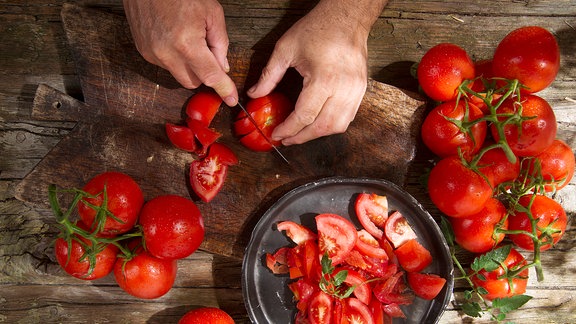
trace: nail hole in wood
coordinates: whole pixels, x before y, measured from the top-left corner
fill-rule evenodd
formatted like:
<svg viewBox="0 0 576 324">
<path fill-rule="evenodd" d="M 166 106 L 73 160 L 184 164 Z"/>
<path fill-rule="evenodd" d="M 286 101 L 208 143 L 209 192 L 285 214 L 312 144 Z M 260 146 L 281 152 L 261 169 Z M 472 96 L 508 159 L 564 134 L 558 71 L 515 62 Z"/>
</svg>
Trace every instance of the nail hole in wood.
<svg viewBox="0 0 576 324">
<path fill-rule="evenodd" d="M 53 107 L 57 109 L 61 108 L 62 106 L 61 102 L 57 101 L 53 103 Z"/>
</svg>

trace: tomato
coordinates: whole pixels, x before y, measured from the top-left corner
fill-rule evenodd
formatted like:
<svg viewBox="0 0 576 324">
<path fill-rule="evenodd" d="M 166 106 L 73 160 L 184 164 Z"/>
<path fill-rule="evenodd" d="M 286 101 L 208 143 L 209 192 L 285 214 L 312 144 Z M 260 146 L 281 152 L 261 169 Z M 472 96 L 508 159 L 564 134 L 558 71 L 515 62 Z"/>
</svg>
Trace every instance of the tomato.
<svg viewBox="0 0 576 324">
<path fill-rule="evenodd" d="M 222 102 L 222 100 L 215 92 L 199 92 L 193 95 L 189 100 L 186 106 L 186 114 L 188 117 L 190 119 L 199 121 L 201 125 L 208 127 L 217 113 Z"/>
<path fill-rule="evenodd" d="M 236 155 L 227 147 L 223 144 L 219 143 L 215 143 L 210 146 L 208 155 L 204 158 L 193 161 L 190 166 L 190 181 L 193 191 L 205 202 L 210 202 L 221 189 L 224 184 L 227 174 L 228 166 L 233 165 L 238 162 Z"/>
<path fill-rule="evenodd" d="M 144 198 L 143 193 L 139 185 L 129 176 L 123 173 L 117 172 L 105 172 L 94 177 L 84 186 L 82 190 L 95 197 L 84 198 L 78 205 L 79 217 L 83 223 L 89 225 L 92 230 L 97 230 L 101 233 L 107 235 L 112 235 L 124 233 L 132 229 L 136 222 L 141 208 L 144 202 Z M 105 199 L 103 192 L 104 188 L 106 189 L 107 209 L 113 216 L 98 212 L 93 206 L 101 207 Z"/>
<path fill-rule="evenodd" d="M 381 247 L 379 241 L 374 238 L 370 233 L 363 229 L 357 232 L 358 237 L 355 248 L 363 254 L 370 257 L 379 259 L 384 260 L 388 260 L 388 253 L 385 249 Z"/>
<path fill-rule="evenodd" d="M 571 147 L 561 140 L 555 139 L 552 144 L 536 157 L 540 162 L 540 173 L 542 177 L 547 183 L 545 186 L 546 191 L 550 191 L 559 190 L 566 186 L 571 180 L 574 174 L 575 168 L 575 157 Z M 537 169 L 534 168 L 534 163 L 531 163 L 530 174 L 537 177 Z"/>
<path fill-rule="evenodd" d="M 429 195 L 433 203 L 445 214 L 452 217 L 463 217 L 472 215 L 479 212 L 483 207 L 486 202 L 492 195 L 492 189 L 490 185 L 482 176 L 465 166 L 457 156 L 453 156 L 442 159 L 434 166 L 429 175 L 428 182 L 428 187 Z"/>
<path fill-rule="evenodd" d="M 147 252 L 140 246 L 134 253 L 136 254 L 129 259 L 119 257 L 114 266 L 114 274 L 116 281 L 121 288 L 128 293 L 133 296 L 144 299 L 152 299 L 160 297 L 166 294 L 172 287 L 175 281 L 177 270 L 177 260 L 165 259 L 160 259 L 153 256 Z"/>
<path fill-rule="evenodd" d="M 364 254 L 355 248 L 346 256 L 345 263 L 368 274 L 372 276 L 381 278 L 386 276 L 394 265 L 388 262 L 388 259 L 375 258 Z"/>
<path fill-rule="evenodd" d="M 277 229 L 280 231 L 285 231 L 287 236 L 295 243 L 299 245 L 309 240 L 314 240 L 318 237 L 316 234 L 306 227 L 291 221 L 283 221 L 277 224 Z"/>
<path fill-rule="evenodd" d="M 409 240 L 416 238 L 416 235 L 411 226 L 399 211 L 394 211 L 387 220 L 385 226 L 385 235 L 388 240 L 393 246 L 394 248 L 398 248 Z"/>
<path fill-rule="evenodd" d="M 554 36 L 544 28 L 535 26 L 526 26 L 515 30 L 511 32 L 501 40 L 496 49 L 493 58 L 493 72 L 496 77 L 500 77 L 508 79 L 518 79 L 520 83 L 527 87 L 526 92 L 534 93 L 544 89 L 550 85 L 555 79 L 560 67 L 560 53 L 558 44 Z"/>
<path fill-rule="evenodd" d="M 371 312 L 374 319 L 375 323 L 382 324 L 386 324 L 391 323 L 391 319 L 387 318 L 386 317 L 383 310 L 382 305 L 376 298 L 373 298 L 368 306 Z"/>
<path fill-rule="evenodd" d="M 372 193 L 360 193 L 355 201 L 355 211 L 358 219 L 366 231 L 379 240 L 382 238 L 383 234 L 382 230 L 388 217 L 388 203 L 386 197 Z"/>
<path fill-rule="evenodd" d="M 259 128 L 266 136 L 269 140 L 275 127 L 284 121 L 293 110 L 293 106 L 289 99 L 281 93 L 274 92 L 266 96 L 250 100 L 246 105 L 246 109 L 256 122 Z M 236 135 L 240 137 L 240 142 L 246 147 L 252 150 L 265 152 L 272 150 L 272 147 L 252 123 L 252 122 L 242 110 L 237 116 L 236 120 L 233 127 Z M 272 141 L 275 146 L 281 145 L 281 141 Z"/>
<path fill-rule="evenodd" d="M 424 299 L 429 300 L 433 300 L 441 291 L 446 283 L 446 279 L 443 278 L 435 274 L 428 274 L 416 272 L 407 272 L 407 280 L 409 285 L 417 296 Z"/>
<path fill-rule="evenodd" d="M 345 268 L 340 268 L 335 271 L 334 274 L 335 275 L 342 271 L 347 271 L 347 275 L 344 281 L 349 287 L 354 287 L 353 295 L 360 301 L 366 305 L 369 305 L 372 295 L 372 291 L 369 283 L 366 282 L 366 278 L 361 274 L 357 271 L 351 269 Z"/>
<path fill-rule="evenodd" d="M 205 234 L 203 219 L 199 209 L 193 202 L 183 197 L 172 195 L 164 195 L 156 197 L 144 204 L 140 214 L 139 224 L 141 225 L 143 233 L 143 237 L 147 251 L 152 255 L 158 258 L 165 259 L 180 259 L 188 256 L 195 252 L 202 242 Z"/>
<path fill-rule="evenodd" d="M 304 313 L 307 311 L 309 302 L 317 291 L 319 290 L 317 282 L 312 282 L 306 278 L 301 278 L 296 281 L 289 283 L 288 286 L 294 296 L 294 300 L 297 301 L 297 308 L 299 312 Z"/>
<path fill-rule="evenodd" d="M 174 146 L 180 149 L 190 152 L 194 152 L 198 149 L 195 136 L 191 129 L 189 127 L 177 125 L 170 123 L 166 123 L 166 132 L 169 139 Z"/>
<path fill-rule="evenodd" d="M 373 289 L 374 296 L 384 305 L 396 304 L 397 305 L 407 305 L 412 303 L 414 296 L 408 287 L 404 284 L 403 277 L 403 272 L 398 272 L 383 280 L 377 281 L 374 286 Z"/>
<path fill-rule="evenodd" d="M 200 155 L 204 155 L 212 144 L 216 142 L 222 135 L 222 134 L 217 131 L 202 124 L 202 122 L 197 120 L 192 119 L 188 119 L 187 122 L 188 126 L 191 130 L 201 146 L 194 151 Z"/>
<path fill-rule="evenodd" d="M 70 245 L 64 238 L 56 238 L 54 249 L 57 261 L 64 271 L 77 278 L 85 280 L 93 280 L 101 278 L 109 274 L 112 270 L 117 257 L 118 248 L 111 244 L 99 244 L 94 246 L 91 241 L 78 235 L 73 235 L 70 241 Z M 89 254 L 94 256 L 93 262 L 90 259 Z"/>
<path fill-rule="evenodd" d="M 357 239 L 357 232 L 353 224 L 348 220 L 338 215 L 337 214 L 325 214 L 320 214 L 315 217 L 318 233 L 318 246 L 322 255 L 326 253 L 331 259 L 333 265 L 337 265 L 345 260 L 345 259 L 355 246 Z"/>
<path fill-rule="evenodd" d="M 331 323 L 332 316 L 333 310 L 333 299 L 331 296 L 320 290 L 313 296 L 310 302 L 308 312 L 309 316 L 308 318 L 311 324 L 322 324 Z"/>
<path fill-rule="evenodd" d="M 502 148 L 499 147 L 493 148 L 485 152 L 481 157 L 478 164 L 480 172 L 482 172 L 491 182 L 492 187 L 495 187 L 502 183 L 515 180 L 520 175 L 520 160 L 516 158 L 515 162 L 510 162 Z"/>
<path fill-rule="evenodd" d="M 565 211 L 559 203 L 549 197 L 542 195 L 524 195 L 519 200 L 519 204 L 528 210 L 525 212 L 517 212 L 513 215 L 509 217 L 509 230 L 521 230 L 533 233 L 531 219 L 535 219 L 537 228 L 536 233 L 543 244 L 539 247 L 541 251 L 548 250 L 559 241 L 566 231 L 567 221 L 567 216 Z M 523 249 L 534 251 L 534 243 L 531 237 L 525 234 L 509 234 L 510 238 L 514 244 Z"/>
<path fill-rule="evenodd" d="M 465 50 L 454 44 L 446 43 L 442 43 L 433 47 L 426 52 L 418 65 L 417 72 L 418 81 L 423 91 L 432 99 L 438 101 L 448 101 L 456 98 L 459 87 L 464 80 L 475 78 L 474 64 L 468 55 Z"/>
<path fill-rule="evenodd" d="M 432 263 L 432 257 L 429 251 L 423 246 L 415 239 L 411 239 L 402 245 L 394 251 L 395 254 L 401 267 L 408 272 L 419 272 L 423 270 L 427 267 Z"/>
<path fill-rule="evenodd" d="M 342 313 L 342 317 L 341 324 L 374 324 L 375 322 L 372 313 L 367 305 L 358 299 L 356 298 L 345 298 L 344 305 Z"/>
<path fill-rule="evenodd" d="M 508 220 L 506 216 L 507 211 L 505 206 L 496 198 L 490 198 L 486 203 L 481 211 L 476 214 L 470 216 L 459 218 L 450 218 L 449 220 L 452 226 L 454 233 L 456 242 L 463 248 L 474 253 L 482 253 L 487 252 L 493 248 L 505 238 L 505 233 L 496 233 L 494 232 L 498 224 L 502 222 L 501 229 L 508 230 Z"/>
<path fill-rule="evenodd" d="M 505 277 L 506 271 L 513 271 L 518 270 L 527 264 L 525 259 L 516 249 L 511 249 L 509 254 L 502 263 L 507 269 L 507 270 L 500 266 L 494 270 L 489 272 L 484 269 L 480 270 L 478 274 L 471 277 L 471 279 L 475 286 L 485 289 L 488 292 L 482 297 L 488 300 L 492 300 L 496 298 L 501 298 L 510 297 L 516 295 L 520 295 L 525 293 L 528 279 L 528 269 L 523 270 L 516 276 L 512 278 Z"/>
<path fill-rule="evenodd" d="M 267 268 L 271 270 L 275 274 L 285 274 L 289 272 L 288 263 L 288 254 L 290 254 L 291 249 L 287 247 L 283 247 L 279 249 L 273 254 L 267 253 L 266 256 L 266 262 Z"/>
<path fill-rule="evenodd" d="M 521 107 L 521 116 L 527 118 L 520 123 L 509 123 L 505 125 L 503 130 L 506 141 L 515 155 L 523 157 L 537 155 L 543 152 L 548 146 L 550 146 L 556 137 L 557 129 L 556 117 L 552 108 L 547 101 L 535 95 L 527 95 L 522 98 Z M 498 119 L 502 121 L 507 119 L 501 114 L 513 114 L 517 113 L 520 107 L 515 98 L 505 100 L 498 109 Z M 501 138 L 494 123 L 491 127 L 492 135 L 497 142 Z"/>
<path fill-rule="evenodd" d="M 468 131 L 462 127 L 466 124 L 484 117 L 484 113 L 475 105 L 464 100 L 457 101 L 452 100 L 442 103 L 429 112 L 424 121 L 421 128 L 421 134 L 424 144 L 435 154 L 441 157 L 445 157 L 458 154 L 458 149 L 465 154 L 472 155 L 478 151 L 482 146 L 486 137 L 487 131 L 487 125 L 485 121 L 482 121 L 470 126 Z"/>
<path fill-rule="evenodd" d="M 321 273 L 320 257 L 319 253 L 319 248 L 315 241 L 311 240 L 307 240 L 292 250 L 292 254 L 295 258 L 299 258 L 295 262 L 299 264 L 300 267 L 299 272 L 304 276 L 311 279 L 315 280 L 319 280 Z M 291 263 L 289 259 L 289 264 Z"/>
<path fill-rule="evenodd" d="M 222 310 L 218 308 L 214 307 L 202 307 L 190 311 L 185 314 L 178 322 L 178 324 L 234 324 L 234 320 L 229 314 Z"/>
</svg>

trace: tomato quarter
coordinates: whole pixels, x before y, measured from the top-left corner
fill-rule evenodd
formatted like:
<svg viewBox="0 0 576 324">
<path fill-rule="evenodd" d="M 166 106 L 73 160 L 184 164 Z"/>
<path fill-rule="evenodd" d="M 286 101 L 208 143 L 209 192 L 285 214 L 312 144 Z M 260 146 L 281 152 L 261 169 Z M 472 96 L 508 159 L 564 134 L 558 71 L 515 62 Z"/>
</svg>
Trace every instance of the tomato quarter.
<svg viewBox="0 0 576 324">
<path fill-rule="evenodd" d="M 318 231 L 318 243 L 321 254 L 327 253 L 332 260 L 332 264 L 336 265 L 344 261 L 347 256 L 355 246 L 357 238 L 357 232 L 353 224 L 348 220 L 336 214 L 320 214 L 315 217 Z"/>
</svg>

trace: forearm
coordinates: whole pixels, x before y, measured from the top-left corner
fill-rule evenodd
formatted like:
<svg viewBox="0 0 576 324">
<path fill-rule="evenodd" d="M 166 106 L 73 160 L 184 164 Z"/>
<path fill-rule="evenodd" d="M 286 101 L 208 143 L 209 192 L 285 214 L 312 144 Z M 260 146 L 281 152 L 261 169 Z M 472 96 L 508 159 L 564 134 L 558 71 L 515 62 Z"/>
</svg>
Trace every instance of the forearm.
<svg viewBox="0 0 576 324">
<path fill-rule="evenodd" d="M 338 20 L 333 23 L 338 23 L 356 31 L 356 29 L 361 28 L 367 33 L 368 33 L 376 21 L 389 0 L 321 0 L 314 9 L 313 11 L 317 11 L 321 16 L 328 17 L 333 17 Z"/>
</svg>

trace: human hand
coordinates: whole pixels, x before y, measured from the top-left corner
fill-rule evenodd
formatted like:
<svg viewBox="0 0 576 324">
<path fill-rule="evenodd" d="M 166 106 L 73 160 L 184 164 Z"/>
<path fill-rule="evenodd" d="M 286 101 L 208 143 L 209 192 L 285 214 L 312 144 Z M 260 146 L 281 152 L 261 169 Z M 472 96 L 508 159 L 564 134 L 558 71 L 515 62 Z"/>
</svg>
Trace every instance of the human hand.
<svg viewBox="0 0 576 324">
<path fill-rule="evenodd" d="M 227 74 L 229 67 L 227 56 L 229 42 L 226 30 L 223 8 L 216 0 L 123 0 L 124 8 L 137 49 L 147 61 L 168 70 L 181 85 L 187 88 L 194 89 L 203 84 L 214 89 L 223 99 L 228 106 L 236 106 L 238 95 L 235 84 Z"/>
<path fill-rule="evenodd" d="M 287 69 L 291 67 L 295 68 L 303 78 L 303 88 L 297 100 L 294 111 L 282 124 L 278 125 L 272 134 L 272 140 L 282 140 L 283 145 L 298 144 L 323 136 L 344 132 L 355 116 L 366 90 L 367 82 L 367 39 L 371 27 L 384 7 L 385 1 L 379 0 L 337 1 L 323 0 L 311 12 L 296 23 L 279 39 L 271 56 L 259 80 L 248 92 L 249 96 L 255 98 L 269 94 L 282 79 Z"/>
</svg>

